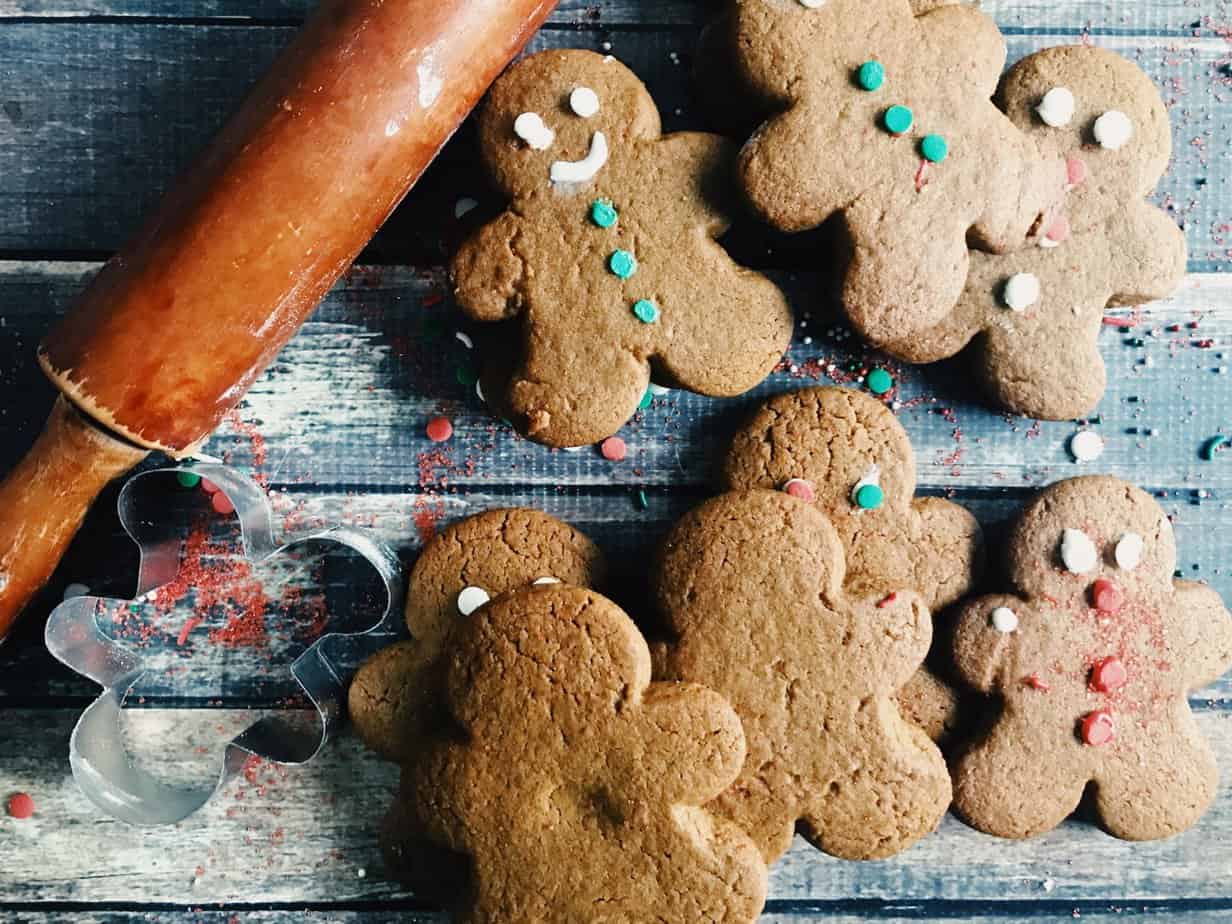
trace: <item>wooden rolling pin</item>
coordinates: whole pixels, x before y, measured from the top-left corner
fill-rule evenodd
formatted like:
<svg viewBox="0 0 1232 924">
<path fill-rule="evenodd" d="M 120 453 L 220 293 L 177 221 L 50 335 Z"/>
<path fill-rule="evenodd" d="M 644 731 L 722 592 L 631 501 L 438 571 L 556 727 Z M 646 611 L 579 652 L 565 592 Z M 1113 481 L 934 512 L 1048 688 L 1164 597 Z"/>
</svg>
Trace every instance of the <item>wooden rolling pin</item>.
<svg viewBox="0 0 1232 924">
<path fill-rule="evenodd" d="M 107 264 L 39 350 L 39 362 L 62 393 L 40 439 L 0 486 L 0 641 L 26 603 L 48 579 L 99 491 L 154 450 L 184 457 L 207 437 L 296 331 L 393 210 L 493 81 L 554 8 L 558 0 L 326 0 L 193 168 L 183 177 L 139 236 Z"/>
</svg>

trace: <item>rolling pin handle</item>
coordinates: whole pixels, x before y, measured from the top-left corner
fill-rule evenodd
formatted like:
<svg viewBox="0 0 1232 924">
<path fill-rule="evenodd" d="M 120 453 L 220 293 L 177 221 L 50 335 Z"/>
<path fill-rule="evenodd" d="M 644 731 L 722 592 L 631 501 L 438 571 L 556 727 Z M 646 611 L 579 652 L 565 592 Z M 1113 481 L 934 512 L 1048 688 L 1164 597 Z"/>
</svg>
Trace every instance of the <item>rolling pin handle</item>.
<svg viewBox="0 0 1232 924">
<path fill-rule="evenodd" d="M 27 603 L 49 579 L 97 496 L 111 481 L 137 466 L 149 453 L 109 435 L 80 415 L 64 397 L 58 397 L 42 433 L 28 453 L 0 484 L 0 642 L 4 639 Z"/>
</svg>

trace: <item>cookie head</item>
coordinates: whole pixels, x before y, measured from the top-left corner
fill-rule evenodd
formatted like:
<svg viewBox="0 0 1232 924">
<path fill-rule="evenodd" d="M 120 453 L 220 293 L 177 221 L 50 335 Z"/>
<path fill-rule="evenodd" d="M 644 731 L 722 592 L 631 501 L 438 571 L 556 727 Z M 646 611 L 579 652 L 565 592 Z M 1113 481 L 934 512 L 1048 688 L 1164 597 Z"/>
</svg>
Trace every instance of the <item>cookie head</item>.
<svg viewBox="0 0 1232 924">
<path fill-rule="evenodd" d="M 1175 541 L 1171 523 L 1154 499 L 1144 491 L 1108 477 L 1094 476 L 1067 480 L 1048 488 L 1024 513 L 1012 536 L 1011 577 L 1013 584 L 1023 595 L 1047 601 L 1071 601 L 1077 594 L 1085 597 L 1086 605 L 1113 615 L 1124 600 L 1144 594 L 1155 595 L 1169 593 L 1176 562 Z"/>
<path fill-rule="evenodd" d="M 628 68 L 612 58 L 584 51 L 569 50 L 539 53 L 515 65 L 493 88 L 479 121 L 481 147 L 490 172 L 499 187 L 514 200 L 563 193 L 600 184 L 613 154 L 633 141 L 657 137 L 661 131 L 658 111 L 644 86 Z"/>
<path fill-rule="evenodd" d="M 1033 138 L 1044 153 L 1068 159 L 1071 190 L 1069 210 L 1081 216 L 1086 201 L 1098 196 L 1106 210 L 1150 194 L 1167 167 L 1171 154 L 1171 129 L 1167 111 L 1156 85 L 1138 66 L 1113 52 L 1090 46 L 1066 46 L 1047 49 L 1023 59 L 1009 72 L 999 92 L 1000 104 L 1013 123 Z"/>
</svg>

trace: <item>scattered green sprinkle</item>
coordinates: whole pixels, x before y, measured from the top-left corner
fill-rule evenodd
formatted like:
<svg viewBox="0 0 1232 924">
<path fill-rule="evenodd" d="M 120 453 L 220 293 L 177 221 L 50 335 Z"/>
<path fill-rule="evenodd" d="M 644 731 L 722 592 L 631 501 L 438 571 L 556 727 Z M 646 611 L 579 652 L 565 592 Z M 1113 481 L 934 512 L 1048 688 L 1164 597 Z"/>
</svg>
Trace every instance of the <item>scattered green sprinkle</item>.
<svg viewBox="0 0 1232 924">
<path fill-rule="evenodd" d="M 653 399 L 653 393 L 648 389 L 643 396 L 638 406 L 639 410 L 646 410 L 651 406 Z"/>
<path fill-rule="evenodd" d="M 1224 445 L 1228 444 L 1228 438 L 1222 435 L 1217 435 L 1207 440 L 1202 449 L 1201 456 L 1205 461 L 1213 461 L 1216 455 Z"/>
<path fill-rule="evenodd" d="M 635 492 L 634 496 L 635 504 L 639 510 L 646 510 L 649 506 L 648 498 L 646 494 L 645 490 L 640 489 Z"/>
<path fill-rule="evenodd" d="M 890 373 L 883 369 L 878 368 L 871 371 L 867 376 L 866 383 L 869 390 L 874 394 L 879 396 L 888 393 L 894 386 L 894 380 Z"/>
<path fill-rule="evenodd" d="M 183 487 L 189 489 L 196 488 L 200 483 L 202 479 L 200 475 L 194 472 L 187 470 L 179 470 L 176 475 L 178 483 Z"/>
<path fill-rule="evenodd" d="M 479 378 L 478 373 L 474 368 L 468 365 L 459 365 L 456 370 L 456 378 L 459 384 L 469 387 L 475 385 Z"/>
</svg>

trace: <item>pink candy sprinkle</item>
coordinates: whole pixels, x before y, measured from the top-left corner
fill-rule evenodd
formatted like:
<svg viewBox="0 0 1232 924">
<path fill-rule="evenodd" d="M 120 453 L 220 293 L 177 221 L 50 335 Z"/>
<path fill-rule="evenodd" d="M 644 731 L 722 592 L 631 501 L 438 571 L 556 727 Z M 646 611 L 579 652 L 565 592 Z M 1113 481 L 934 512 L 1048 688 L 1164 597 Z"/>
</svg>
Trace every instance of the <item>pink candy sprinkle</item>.
<svg viewBox="0 0 1232 924">
<path fill-rule="evenodd" d="M 211 505 L 216 512 L 222 515 L 230 515 L 235 511 L 235 507 L 228 497 L 221 490 L 216 490 L 211 497 Z"/>
<path fill-rule="evenodd" d="M 812 483 L 804 479 L 796 478 L 792 478 L 785 483 L 782 490 L 789 495 L 802 500 L 807 503 L 812 503 L 815 499 L 816 495 L 814 487 Z"/>
<path fill-rule="evenodd" d="M 450 420 L 444 417 L 437 417 L 430 420 L 426 428 L 426 433 L 430 440 L 435 443 L 441 443 L 449 440 L 453 434 L 453 426 Z"/>
<path fill-rule="evenodd" d="M 619 437 L 613 436 L 603 441 L 600 446 L 600 450 L 603 457 L 609 461 L 616 462 L 624 460 L 627 454 L 627 447 L 625 441 Z"/>
<path fill-rule="evenodd" d="M 1087 180 L 1088 174 L 1088 167 L 1082 159 L 1075 157 L 1067 158 L 1067 172 L 1068 184 L 1072 187 L 1076 187 L 1082 185 Z"/>
<path fill-rule="evenodd" d="M 1057 218 L 1048 229 L 1045 236 L 1050 241 L 1059 244 L 1064 242 L 1070 237 L 1072 228 L 1070 221 L 1067 216 L 1063 215 Z"/>
</svg>

